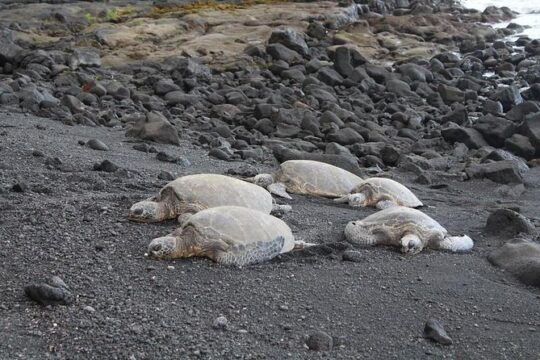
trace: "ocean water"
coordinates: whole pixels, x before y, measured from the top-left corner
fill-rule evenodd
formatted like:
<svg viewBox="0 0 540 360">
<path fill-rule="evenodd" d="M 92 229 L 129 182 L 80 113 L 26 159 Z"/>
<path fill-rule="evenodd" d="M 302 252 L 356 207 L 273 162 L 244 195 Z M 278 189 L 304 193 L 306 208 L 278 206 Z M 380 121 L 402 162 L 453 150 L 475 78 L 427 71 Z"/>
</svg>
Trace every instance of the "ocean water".
<svg viewBox="0 0 540 360">
<path fill-rule="evenodd" d="M 524 30 L 523 34 L 527 35 L 532 39 L 540 39 L 540 0 L 523 0 L 519 1 L 515 0 L 461 0 L 461 3 L 464 7 L 476 9 L 482 11 L 489 6 L 495 6 L 499 7 L 506 6 L 512 10 L 520 13 L 521 14 L 511 21 L 523 26 L 527 25 L 532 27 Z M 501 23 L 493 24 L 494 27 L 506 27 L 510 22 L 503 22 Z"/>
</svg>

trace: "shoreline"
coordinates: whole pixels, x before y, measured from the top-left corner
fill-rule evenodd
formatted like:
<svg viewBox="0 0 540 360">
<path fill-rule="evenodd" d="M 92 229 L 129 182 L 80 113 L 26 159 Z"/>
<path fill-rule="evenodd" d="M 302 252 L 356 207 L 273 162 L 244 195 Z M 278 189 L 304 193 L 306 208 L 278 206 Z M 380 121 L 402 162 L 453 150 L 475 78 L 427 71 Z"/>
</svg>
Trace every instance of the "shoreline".
<svg viewBox="0 0 540 360">
<path fill-rule="evenodd" d="M 12 31 L 0 32 L 0 228 L 2 268 L 0 272 L 0 313 L 0 358 L 162 359 L 185 358 L 202 359 L 422 358 L 427 356 L 476 359 L 531 358 L 540 356 L 538 304 L 540 289 L 520 282 L 535 268 L 496 267 L 486 260 L 493 251 L 521 237 L 538 244 L 540 176 L 540 41 L 504 39 L 518 28 L 495 30 L 475 22 L 484 19 L 506 19 L 512 14 L 496 8 L 481 14 L 450 6 L 447 0 L 427 4 L 410 0 L 404 9 L 381 8 L 379 2 L 341 7 L 332 2 L 284 4 L 286 13 L 266 4 L 230 9 L 190 9 L 176 5 L 150 18 L 150 1 L 128 8 L 123 1 L 86 3 L 6 5 L 0 23 L 10 20 Z M 349 220 L 365 218 L 376 210 L 337 205 L 327 199 L 296 195 L 289 201 L 276 199 L 294 209 L 282 217 L 299 239 L 320 244 L 314 250 L 284 254 L 269 262 L 240 269 L 220 266 L 204 258 L 153 262 L 143 256 L 150 239 L 166 234 L 179 225 L 173 221 L 157 224 L 135 224 L 125 218 L 131 204 L 154 194 L 168 181 L 182 175 L 206 172 L 225 174 L 273 171 L 282 160 L 308 158 L 330 163 L 361 175 L 389 177 L 406 185 L 428 206 L 422 209 L 454 234 L 467 233 L 476 241 L 472 253 L 457 254 L 428 250 L 410 258 L 389 247 L 357 248 L 346 242 L 342 231 Z M 40 307 L 25 297 L 22 288 L 58 274 L 77 296 L 71 306 Z M 443 347 L 421 337 L 425 322 L 437 318 L 455 342 Z M 332 350 L 320 353 L 308 350 L 307 338 L 322 331 Z M 139 57 L 146 60 L 110 68 L 106 64 Z M 509 218 L 486 225 L 501 208 Z M 98 139 L 107 150 L 96 150 L 89 140 Z M 213 324 L 224 315 L 229 325 L 217 328 Z M 162 61 L 145 57 L 176 53 Z M 501 258 L 511 260 L 514 255 L 502 252 Z"/>
</svg>

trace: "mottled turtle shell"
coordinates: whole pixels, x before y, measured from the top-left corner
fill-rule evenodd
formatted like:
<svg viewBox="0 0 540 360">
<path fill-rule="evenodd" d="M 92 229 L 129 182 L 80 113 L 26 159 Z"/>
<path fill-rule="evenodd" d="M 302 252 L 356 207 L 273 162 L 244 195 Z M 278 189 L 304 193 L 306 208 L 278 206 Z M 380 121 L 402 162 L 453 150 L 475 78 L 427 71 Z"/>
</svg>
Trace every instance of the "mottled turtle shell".
<svg viewBox="0 0 540 360">
<path fill-rule="evenodd" d="M 351 193 L 367 193 L 368 198 L 371 198 L 379 200 L 390 200 L 401 206 L 412 207 L 412 208 L 422 206 L 422 202 L 406 187 L 400 183 L 392 179 L 376 177 L 372 177 L 364 180 L 353 189 Z"/>
<path fill-rule="evenodd" d="M 193 226 L 201 236 L 207 240 L 223 240 L 228 244 L 236 247 L 244 245 L 244 246 L 257 243 L 275 243 L 276 239 L 280 239 L 281 250 L 278 249 L 279 253 L 284 253 L 292 250 L 294 246 L 294 237 L 290 228 L 285 222 L 271 215 L 243 207 L 231 206 L 222 206 L 203 210 L 191 216 L 183 227 Z"/>
<path fill-rule="evenodd" d="M 166 191 L 168 188 L 173 189 L 180 200 L 189 203 L 195 203 L 207 208 L 229 205 L 245 207 L 263 212 L 269 214 L 272 209 L 272 198 L 270 193 L 266 190 L 256 185 L 234 178 L 217 174 L 195 174 L 181 177 L 165 185 L 160 194 Z"/>
<path fill-rule="evenodd" d="M 325 197 L 339 197 L 347 194 L 362 181 L 362 178 L 350 172 L 335 166 L 325 163 L 309 160 L 290 160 L 281 164 L 279 169 L 276 174 L 275 181 L 284 183 L 288 191 L 299 194 L 306 194 L 317 195 Z"/>
<path fill-rule="evenodd" d="M 442 241 L 447 234 L 447 230 L 436 221 L 427 215 L 420 211 L 409 207 L 395 206 L 377 212 L 361 220 L 355 222 L 355 226 L 361 226 L 367 232 L 378 236 L 383 242 L 390 243 L 399 244 L 402 237 L 408 233 L 413 233 L 426 243 L 433 241 Z"/>
</svg>

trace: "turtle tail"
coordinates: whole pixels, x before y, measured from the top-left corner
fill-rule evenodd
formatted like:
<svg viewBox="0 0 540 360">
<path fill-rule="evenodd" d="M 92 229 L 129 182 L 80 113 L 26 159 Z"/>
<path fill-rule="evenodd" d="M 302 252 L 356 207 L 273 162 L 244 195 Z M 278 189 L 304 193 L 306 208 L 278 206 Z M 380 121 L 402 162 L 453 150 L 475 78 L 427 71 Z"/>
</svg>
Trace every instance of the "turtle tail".
<svg viewBox="0 0 540 360">
<path fill-rule="evenodd" d="M 219 253 L 216 258 L 216 262 L 226 265 L 238 266 L 239 267 L 262 262 L 269 260 L 281 253 L 286 239 L 282 236 L 278 236 L 270 241 L 260 241 L 248 244 L 244 244 L 234 245 L 225 251 Z"/>
<path fill-rule="evenodd" d="M 472 249 L 474 245 L 473 241 L 467 234 L 462 236 L 446 236 L 438 245 L 439 249 L 444 250 L 448 250 L 454 252 L 461 252 L 468 251 Z"/>
</svg>

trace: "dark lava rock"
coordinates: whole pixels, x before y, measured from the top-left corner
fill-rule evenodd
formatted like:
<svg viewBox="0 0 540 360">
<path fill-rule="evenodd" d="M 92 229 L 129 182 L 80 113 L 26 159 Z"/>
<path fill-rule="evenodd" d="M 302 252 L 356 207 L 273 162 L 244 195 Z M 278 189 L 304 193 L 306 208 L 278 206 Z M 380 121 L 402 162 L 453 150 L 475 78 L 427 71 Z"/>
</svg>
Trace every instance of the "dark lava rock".
<svg viewBox="0 0 540 360">
<path fill-rule="evenodd" d="M 209 151 L 208 155 L 217 159 L 227 161 L 231 161 L 231 155 L 219 148 L 213 148 Z"/>
<path fill-rule="evenodd" d="M 118 170 L 119 168 L 117 165 L 108 160 L 105 160 L 100 163 L 98 163 L 94 164 L 93 168 L 95 171 L 114 172 Z"/>
<path fill-rule="evenodd" d="M 21 181 L 18 181 L 17 183 L 12 186 L 12 191 L 20 193 L 26 192 L 28 190 L 28 186 L 25 182 Z"/>
<path fill-rule="evenodd" d="M 171 181 L 175 179 L 175 178 L 170 172 L 163 170 L 158 174 L 158 179 L 167 181 Z"/>
<path fill-rule="evenodd" d="M 502 104 L 498 101 L 494 101 L 489 99 L 484 102 L 482 109 L 482 112 L 487 114 L 502 115 L 503 113 L 503 108 Z"/>
<path fill-rule="evenodd" d="M 338 72 L 333 69 L 329 67 L 324 67 L 319 70 L 317 74 L 318 78 L 319 79 L 324 83 L 331 86 L 334 86 L 342 84 L 344 79 L 343 78 Z"/>
<path fill-rule="evenodd" d="M 140 143 L 142 144 L 135 144 L 133 147 L 135 150 L 148 153 L 157 153 L 158 151 L 154 146 L 150 146 L 144 143 Z"/>
<path fill-rule="evenodd" d="M 359 262 L 365 262 L 365 260 L 361 252 L 353 250 L 346 250 L 342 255 L 342 261 Z"/>
<path fill-rule="evenodd" d="M 473 165 L 466 169 L 465 171 L 470 178 L 486 178 L 498 183 L 506 184 L 511 183 L 523 183 L 523 178 L 520 169 L 520 164 L 513 160 L 504 160 L 495 162 Z"/>
<path fill-rule="evenodd" d="M 501 247 L 491 252 L 488 256 L 488 260 L 494 265 L 504 269 L 512 274 L 525 284 L 540 287 L 540 244 L 526 239 L 520 239 L 518 238 L 505 244 Z"/>
<path fill-rule="evenodd" d="M 226 173 L 229 175 L 234 175 L 244 177 L 252 177 L 256 176 L 259 172 L 257 168 L 254 166 L 250 164 L 243 164 L 236 168 L 232 168 L 228 169 Z"/>
<path fill-rule="evenodd" d="M 279 43 L 275 43 L 273 44 L 269 44 L 266 48 L 266 52 L 275 60 L 282 60 L 289 64 L 294 64 L 302 62 L 302 56 L 295 51 L 290 49 Z"/>
<path fill-rule="evenodd" d="M 328 351 L 332 350 L 333 346 L 333 338 L 325 332 L 321 331 L 317 331 L 309 336 L 306 341 L 306 344 L 310 350 L 317 351 Z"/>
<path fill-rule="evenodd" d="M 438 88 L 439 93 L 444 102 L 449 105 L 455 102 L 462 103 L 464 102 L 465 98 L 465 93 L 459 89 L 458 88 L 442 84 L 440 84 Z"/>
<path fill-rule="evenodd" d="M 466 145 L 470 149 L 478 149 L 484 146 L 488 145 L 481 133 L 474 129 L 470 128 L 465 128 L 457 126 L 452 126 L 441 130 L 441 134 L 444 139 L 448 142 L 452 144 L 456 142 L 460 142 Z"/>
<path fill-rule="evenodd" d="M 80 100 L 75 97 L 71 95 L 65 95 L 62 99 L 62 104 L 66 106 L 73 114 L 82 112 L 85 108 L 85 106 Z"/>
<path fill-rule="evenodd" d="M 398 149 L 390 145 L 387 145 L 382 148 L 381 153 L 380 151 L 381 158 L 385 165 L 390 166 L 396 166 L 398 163 L 401 154 Z"/>
<path fill-rule="evenodd" d="M 540 154 L 540 113 L 527 116 L 522 126 L 521 132 L 530 139 L 533 146 L 535 146 L 536 152 L 538 154 Z"/>
<path fill-rule="evenodd" d="M 443 123 L 452 122 L 457 124 L 460 125 L 464 124 L 468 119 L 468 113 L 466 108 L 463 104 L 456 103 L 451 112 L 447 113 L 446 115 L 442 117 L 441 122 Z"/>
<path fill-rule="evenodd" d="M 224 316 L 219 316 L 213 321 L 212 326 L 214 329 L 219 330 L 227 330 L 228 326 L 228 321 L 226 317 Z"/>
<path fill-rule="evenodd" d="M 149 112 L 144 120 L 142 119 L 132 126 L 133 127 L 126 132 L 126 136 L 131 137 L 137 137 L 144 140 L 150 140 L 159 143 L 178 145 L 180 143 L 177 130 L 161 113 L 155 112 Z"/>
<path fill-rule="evenodd" d="M 109 147 L 101 141 L 97 139 L 91 139 L 85 144 L 92 149 L 96 150 L 105 151 L 109 151 Z"/>
<path fill-rule="evenodd" d="M 504 146 L 505 140 L 511 136 L 516 130 L 516 126 L 513 122 L 501 117 L 497 117 L 493 115 L 489 114 L 478 119 L 474 126 L 474 128 L 480 132 L 485 140 L 491 145 L 496 147 L 500 147 Z"/>
<path fill-rule="evenodd" d="M 74 297 L 68 286 L 58 277 L 54 276 L 49 281 L 42 283 L 29 285 L 24 288 L 25 294 L 31 299 L 43 305 L 59 305 L 57 304 L 68 305 L 74 302 Z"/>
<path fill-rule="evenodd" d="M 335 49 L 334 58 L 334 67 L 336 71 L 344 77 L 349 77 L 352 73 L 354 69 L 351 62 L 351 56 L 349 48 L 344 46 L 340 46 Z"/>
<path fill-rule="evenodd" d="M 156 159 L 163 162 L 166 162 L 178 164 L 184 166 L 189 166 L 190 164 L 189 160 L 183 157 L 176 157 L 165 152 L 158 152 L 156 155 Z"/>
<path fill-rule="evenodd" d="M 502 105 L 505 112 L 510 110 L 514 106 L 519 104 L 523 102 L 523 98 L 521 96 L 518 88 L 514 86 L 507 86 L 509 87 L 504 87 L 498 90 L 494 95 L 492 99 L 501 102 Z"/>
<path fill-rule="evenodd" d="M 518 123 L 524 120 L 527 115 L 531 114 L 540 113 L 540 106 L 536 103 L 531 101 L 527 101 L 513 107 L 505 116 L 509 120 Z"/>
<path fill-rule="evenodd" d="M 11 64 L 15 63 L 18 56 L 23 50 L 22 48 L 17 45 L 13 42 L 10 30 L 2 29 L 0 35 L 0 65 L 4 65 L 6 63 L 11 63 Z"/>
<path fill-rule="evenodd" d="M 526 234 L 535 234 L 536 230 L 533 224 L 524 216 L 510 209 L 496 209 L 488 218 L 485 228 L 485 232 L 489 234 L 500 235 L 509 235 L 513 236 L 521 233 Z"/>
<path fill-rule="evenodd" d="M 426 323 L 424 329 L 424 337 L 428 338 L 434 341 L 443 345 L 451 345 L 453 342 L 447 333 L 442 325 L 438 320 L 434 319 L 429 319 Z"/>
<path fill-rule="evenodd" d="M 529 160 L 535 157 L 536 150 L 527 137 L 519 134 L 514 134 L 509 138 L 505 140 L 505 148 L 517 155 Z"/>
<path fill-rule="evenodd" d="M 275 30 L 272 32 L 268 41 L 269 44 L 275 43 L 279 43 L 291 49 L 304 56 L 308 55 L 309 51 L 308 46 L 305 41 L 303 35 L 292 29 L 288 28 L 283 30 L 281 29 Z"/>
<path fill-rule="evenodd" d="M 354 129 L 347 127 L 335 131 L 327 136 L 327 140 L 331 142 L 335 142 L 341 145 L 350 145 L 358 143 L 364 143 L 365 141 L 363 137 L 357 132 Z"/>
</svg>

